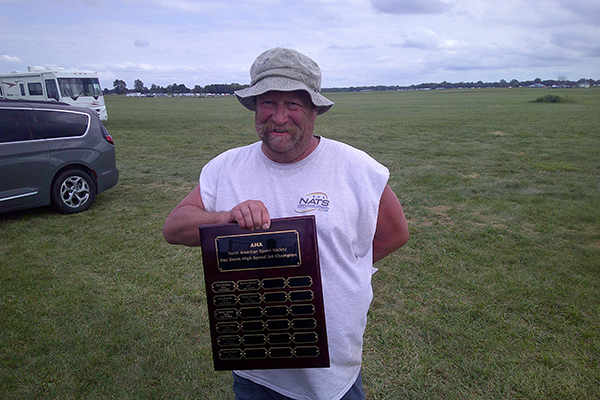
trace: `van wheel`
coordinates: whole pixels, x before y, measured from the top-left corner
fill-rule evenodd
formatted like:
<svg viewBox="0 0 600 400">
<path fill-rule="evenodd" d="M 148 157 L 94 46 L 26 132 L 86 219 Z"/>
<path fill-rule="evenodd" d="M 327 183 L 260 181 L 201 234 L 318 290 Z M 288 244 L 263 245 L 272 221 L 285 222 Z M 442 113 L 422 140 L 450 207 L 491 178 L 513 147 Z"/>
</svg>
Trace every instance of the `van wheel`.
<svg viewBox="0 0 600 400">
<path fill-rule="evenodd" d="M 58 176 L 52 185 L 51 194 L 51 199 L 53 207 L 62 213 L 69 214 L 77 213 L 85 211 L 90 208 L 94 200 L 96 192 L 96 188 L 93 179 L 86 172 L 75 169 L 65 171 Z"/>
</svg>

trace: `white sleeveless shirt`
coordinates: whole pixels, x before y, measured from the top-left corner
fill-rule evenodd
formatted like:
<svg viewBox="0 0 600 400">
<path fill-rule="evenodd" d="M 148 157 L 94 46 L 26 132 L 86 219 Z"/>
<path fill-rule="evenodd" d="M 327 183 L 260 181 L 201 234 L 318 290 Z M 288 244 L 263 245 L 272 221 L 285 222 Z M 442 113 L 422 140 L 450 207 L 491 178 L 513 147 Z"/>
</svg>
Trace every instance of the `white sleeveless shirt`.
<svg viewBox="0 0 600 400">
<path fill-rule="evenodd" d="M 360 371 L 364 330 L 366 326 L 367 314 L 372 298 L 371 277 L 375 270 L 372 261 L 372 246 L 377 220 L 380 199 L 389 176 L 388 169 L 363 152 L 343 143 L 321 137 L 317 148 L 305 158 L 293 164 L 283 164 L 272 161 L 261 151 L 261 142 L 226 151 L 205 165 L 200 176 L 201 197 L 207 211 L 228 211 L 244 200 L 261 200 L 267 208 L 271 218 L 288 217 L 311 214 L 316 217 L 319 252 L 331 368 L 326 368 L 235 371 L 237 375 L 267 387 L 291 398 L 334 400 L 341 398 L 352 386 Z"/>
</svg>

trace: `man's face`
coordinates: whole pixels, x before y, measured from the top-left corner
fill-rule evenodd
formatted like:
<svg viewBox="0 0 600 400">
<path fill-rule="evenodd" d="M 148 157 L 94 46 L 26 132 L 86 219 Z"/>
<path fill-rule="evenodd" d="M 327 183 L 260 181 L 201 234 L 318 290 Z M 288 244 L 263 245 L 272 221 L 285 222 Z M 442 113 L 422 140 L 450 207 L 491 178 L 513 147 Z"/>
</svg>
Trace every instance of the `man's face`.
<svg viewBox="0 0 600 400">
<path fill-rule="evenodd" d="M 256 106 L 255 122 L 258 135 L 263 143 L 263 150 L 268 157 L 275 161 L 285 163 L 295 162 L 306 156 L 313 137 L 314 125 L 317 113 L 316 109 L 312 104 L 309 94 L 303 91 L 289 92 L 272 91 L 256 97 Z"/>
</svg>

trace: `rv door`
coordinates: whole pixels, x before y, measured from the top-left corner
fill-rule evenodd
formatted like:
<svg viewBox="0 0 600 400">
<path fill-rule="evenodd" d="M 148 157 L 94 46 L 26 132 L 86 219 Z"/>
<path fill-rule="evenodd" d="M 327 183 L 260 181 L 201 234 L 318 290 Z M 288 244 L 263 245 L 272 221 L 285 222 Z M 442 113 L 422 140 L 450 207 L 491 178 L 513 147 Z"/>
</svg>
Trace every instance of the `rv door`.
<svg viewBox="0 0 600 400">
<path fill-rule="evenodd" d="M 56 101 L 60 101 L 60 99 L 56 82 L 54 79 L 46 79 L 45 82 L 46 90 L 48 99 L 55 99 Z"/>
</svg>

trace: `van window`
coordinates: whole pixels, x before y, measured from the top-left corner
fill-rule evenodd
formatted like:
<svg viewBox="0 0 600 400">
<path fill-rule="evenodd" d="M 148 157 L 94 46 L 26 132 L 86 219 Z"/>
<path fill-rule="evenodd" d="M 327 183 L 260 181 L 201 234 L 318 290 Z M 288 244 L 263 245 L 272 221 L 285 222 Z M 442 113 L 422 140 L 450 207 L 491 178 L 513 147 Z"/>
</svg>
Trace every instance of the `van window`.
<svg viewBox="0 0 600 400">
<path fill-rule="evenodd" d="M 31 130 L 35 123 L 35 118 L 33 112 L 30 110 L 0 109 L 0 143 L 13 142 L 31 140 Z"/>
<path fill-rule="evenodd" d="M 33 96 L 43 96 L 42 85 L 42 84 L 38 82 L 34 82 L 32 83 L 28 83 L 28 90 L 30 95 Z"/>
<path fill-rule="evenodd" d="M 86 133 L 89 121 L 89 117 L 87 114 L 76 112 L 41 110 L 35 110 L 35 114 L 40 126 L 40 132 L 33 132 L 34 139 L 60 138 L 82 136 Z"/>
<path fill-rule="evenodd" d="M 45 82 L 47 94 L 48 99 L 54 99 L 58 101 L 59 100 L 59 96 L 56 81 L 53 79 L 46 79 Z"/>
</svg>

